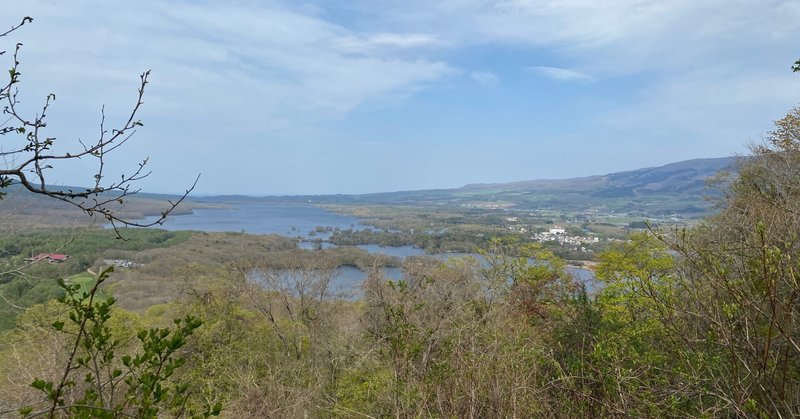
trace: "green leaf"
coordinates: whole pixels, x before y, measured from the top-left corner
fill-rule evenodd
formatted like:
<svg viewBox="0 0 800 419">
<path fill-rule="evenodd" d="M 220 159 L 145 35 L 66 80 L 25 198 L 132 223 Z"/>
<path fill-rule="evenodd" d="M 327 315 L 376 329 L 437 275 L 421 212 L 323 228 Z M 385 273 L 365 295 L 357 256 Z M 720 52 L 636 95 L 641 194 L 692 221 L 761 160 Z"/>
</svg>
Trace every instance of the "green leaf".
<svg viewBox="0 0 800 419">
<path fill-rule="evenodd" d="M 31 387 L 35 388 L 39 390 L 44 390 L 47 384 L 47 382 L 38 378 L 31 383 Z"/>
</svg>

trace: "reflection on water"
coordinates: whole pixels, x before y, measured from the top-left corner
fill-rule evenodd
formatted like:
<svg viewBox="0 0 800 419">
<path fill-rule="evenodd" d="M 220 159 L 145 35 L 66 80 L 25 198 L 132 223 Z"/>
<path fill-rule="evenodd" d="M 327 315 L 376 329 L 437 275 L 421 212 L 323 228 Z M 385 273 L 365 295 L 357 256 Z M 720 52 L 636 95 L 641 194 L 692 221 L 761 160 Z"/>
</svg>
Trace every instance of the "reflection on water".
<svg viewBox="0 0 800 419">
<path fill-rule="evenodd" d="M 425 254 L 424 250 L 411 246 L 381 246 L 373 244 L 368 244 L 364 245 L 357 245 L 356 247 L 363 249 L 373 254 L 380 254 L 388 256 L 397 257 L 403 259 L 410 256 L 419 256 Z"/>
<path fill-rule="evenodd" d="M 352 292 L 357 296 L 361 296 L 361 286 L 367 278 L 368 273 L 354 266 L 341 266 L 336 269 L 336 277 L 333 282 L 334 289 L 346 292 Z M 402 279 L 402 269 L 397 267 L 381 267 L 380 272 L 384 279 L 398 280 Z"/>
<path fill-rule="evenodd" d="M 250 280 L 267 288 L 290 293 L 295 295 L 299 294 L 299 286 L 306 287 L 304 292 L 309 293 L 316 285 L 326 280 L 322 271 L 308 271 L 284 269 L 272 269 L 265 271 L 254 269 L 247 275 Z M 329 295 L 334 298 L 357 299 L 362 295 L 361 285 L 367 279 L 368 273 L 354 266 L 346 265 L 335 268 L 330 279 Z M 402 278 L 402 269 L 395 267 L 380 267 L 380 273 L 384 279 L 398 280 Z"/>
<path fill-rule="evenodd" d="M 337 247 L 335 244 L 328 242 L 322 241 L 318 242 L 310 241 L 299 241 L 297 245 L 300 249 L 308 250 L 329 249 Z"/>
<path fill-rule="evenodd" d="M 331 282 L 331 294 L 334 298 L 357 299 L 362 296 L 362 285 L 368 276 L 368 272 L 362 270 L 355 266 L 346 265 L 335 268 Z M 593 271 L 568 265 L 567 271 L 579 282 L 584 284 L 590 294 L 596 292 L 600 286 L 596 279 Z M 408 246 L 389 248 L 372 245 L 357 246 L 368 251 L 375 248 L 386 252 L 370 252 L 399 257 L 420 256 L 425 254 L 419 249 Z M 425 255 L 446 262 L 450 259 L 464 257 L 473 257 L 483 266 L 487 266 L 487 261 L 482 255 L 471 253 L 442 253 Z M 402 269 L 398 267 L 380 267 L 380 273 L 384 279 L 398 280 L 403 279 Z M 286 277 L 285 279 L 291 281 L 292 271 L 282 269 L 270 270 L 270 274 Z M 251 274 L 251 279 L 257 282 L 264 283 L 264 275 L 257 271 Z"/>
<path fill-rule="evenodd" d="M 298 243 L 299 248 L 311 250 L 332 248 L 337 246 L 326 241 L 335 229 L 358 229 L 367 228 L 357 218 L 334 213 L 320 208 L 305 205 L 285 204 L 243 203 L 227 209 L 195 209 L 192 214 L 171 216 L 167 219 L 162 228 L 169 230 L 192 230 L 214 232 L 243 232 L 255 234 L 275 234 L 303 238 Z M 452 258 L 469 256 L 474 257 L 483 265 L 487 263 L 481 255 L 470 253 L 452 253 L 426 254 L 422 249 L 412 246 L 383 246 L 369 244 L 355 246 L 372 254 L 396 257 L 401 259 L 425 255 L 445 262 Z M 362 283 L 367 278 L 367 273 L 353 266 L 341 266 L 335 270 L 335 276 L 332 281 L 333 289 L 356 296 L 360 293 Z M 585 283 L 590 291 L 597 289 L 597 282 L 592 271 L 574 267 L 567 268 L 576 278 Z M 396 280 L 402 279 L 402 269 L 388 267 L 380 269 L 384 278 Z M 152 216 L 144 222 L 156 220 Z M 258 275 L 254 275 L 254 280 L 259 281 Z"/>
</svg>

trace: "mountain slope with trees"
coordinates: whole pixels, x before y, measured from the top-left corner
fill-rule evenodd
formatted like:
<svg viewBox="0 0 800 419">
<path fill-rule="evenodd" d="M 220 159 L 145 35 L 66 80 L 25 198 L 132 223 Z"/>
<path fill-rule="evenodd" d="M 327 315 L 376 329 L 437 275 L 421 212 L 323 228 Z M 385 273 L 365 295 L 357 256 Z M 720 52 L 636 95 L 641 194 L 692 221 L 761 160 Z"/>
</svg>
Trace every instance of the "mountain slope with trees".
<svg viewBox="0 0 800 419">
<path fill-rule="evenodd" d="M 542 209 L 560 211 L 585 211 L 589 210 L 634 212 L 646 216 L 656 216 L 676 213 L 697 217 L 702 216 L 712 206 L 706 198 L 719 195 L 715 189 L 706 187 L 708 180 L 730 171 L 735 171 L 737 158 L 723 157 L 682 161 L 658 167 L 579 178 L 535 180 L 506 183 L 473 184 L 453 189 L 445 189 L 389 192 L 354 195 L 312 195 L 264 197 L 222 196 L 199 198 L 205 202 L 288 202 L 326 204 L 480 207 L 496 207 L 520 209 Z"/>
</svg>

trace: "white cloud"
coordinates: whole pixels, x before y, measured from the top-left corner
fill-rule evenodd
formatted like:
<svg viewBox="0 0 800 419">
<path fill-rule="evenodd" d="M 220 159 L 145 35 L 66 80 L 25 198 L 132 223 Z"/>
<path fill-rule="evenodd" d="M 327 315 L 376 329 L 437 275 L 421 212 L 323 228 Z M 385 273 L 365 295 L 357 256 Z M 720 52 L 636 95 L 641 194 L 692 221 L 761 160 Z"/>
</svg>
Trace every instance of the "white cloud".
<svg viewBox="0 0 800 419">
<path fill-rule="evenodd" d="M 138 72 L 151 67 L 153 72 L 147 106 L 152 110 L 170 112 L 160 116 L 181 120 L 210 117 L 235 124 L 257 117 L 263 120 L 265 130 L 272 126 L 285 128 L 340 118 L 355 108 L 386 96 L 404 95 L 457 72 L 444 61 L 424 58 L 413 51 L 444 44 L 433 35 L 388 33 L 363 34 L 325 20 L 317 14 L 305 14 L 274 1 L 255 4 L 241 3 L 148 2 L 144 5 L 117 1 L 86 1 L 67 4 L 33 0 L 23 6 L 14 4 L 4 15 L 32 14 L 36 21 L 18 34 L 26 43 L 22 56 L 29 80 L 47 80 L 47 88 L 94 108 L 104 101 L 114 100 L 115 94 L 131 87 Z M 114 14 L 121 17 L 112 21 L 101 17 Z M 127 101 L 121 101 L 119 107 L 127 106 Z"/>
<path fill-rule="evenodd" d="M 61 144 L 75 144 L 74 138 L 90 139 L 97 131 L 100 109 L 104 104 L 109 124 L 121 119 L 134 103 L 138 74 L 147 69 L 153 69 L 140 116 L 146 125 L 126 147 L 126 155 L 119 155 L 121 169 L 153 153 L 152 167 L 162 180 L 171 173 L 183 173 L 188 169 L 175 167 L 182 163 L 194 165 L 214 179 L 229 176 L 219 162 L 237 160 L 231 156 L 256 155 L 274 159 L 266 150 L 275 150 L 278 142 L 293 144 L 295 156 L 303 154 L 300 139 L 314 139 L 306 148 L 316 148 L 327 141 L 326 127 L 347 117 L 352 111 L 388 101 L 403 100 L 458 71 L 443 60 L 420 53 L 424 49 L 446 44 L 433 35 L 384 31 L 373 33 L 355 30 L 326 19 L 325 14 L 278 1 L 250 2 L 137 2 L 89 0 L 63 3 L 41 0 L 14 2 L 4 7 L 4 16 L 19 16 L 0 24 L 9 25 L 30 14 L 35 21 L 2 41 L 2 48 L 22 41 L 22 106 L 35 112 L 45 94 L 55 92 L 58 99 L 49 112 L 48 134 L 65 139 Z M 58 180 L 64 183 L 85 183 L 85 166 L 59 171 Z M 340 48 L 342 38 L 359 41 L 358 53 Z M 235 169 L 240 177 L 253 167 L 242 164 Z M 184 187 L 185 181 L 176 179 L 172 189 Z M 179 163 L 168 157 L 177 155 L 182 156 Z"/>
<path fill-rule="evenodd" d="M 373 35 L 358 35 L 350 34 L 333 39 L 331 43 L 335 48 L 343 52 L 352 53 L 372 53 L 384 51 L 400 50 L 437 47 L 447 46 L 447 43 L 441 40 L 435 36 L 423 34 L 411 34 L 382 33 Z"/>
<path fill-rule="evenodd" d="M 492 72 L 486 71 L 476 71 L 469 74 L 471 78 L 478 83 L 489 86 L 493 86 L 500 83 L 500 77 L 496 74 Z"/>
<path fill-rule="evenodd" d="M 477 27 L 483 37 L 495 41 L 553 48 L 595 74 L 626 74 L 660 69 L 679 71 L 713 59 L 737 54 L 741 47 L 756 42 L 772 45 L 777 41 L 788 43 L 797 35 L 800 12 L 796 2 L 782 1 L 732 3 L 722 0 L 698 2 L 691 0 L 658 1 L 644 0 L 599 0 L 590 2 L 553 0 L 502 0 L 480 8 L 484 11 L 477 19 Z"/>
<path fill-rule="evenodd" d="M 532 67 L 528 67 L 527 70 L 543 76 L 549 78 L 561 81 L 575 81 L 588 82 L 594 80 L 591 76 L 576 70 L 563 68 L 543 66 L 534 66 Z"/>
<path fill-rule="evenodd" d="M 653 70 L 678 71 L 706 63 L 713 64 L 721 59 L 734 59 L 744 63 L 753 59 L 742 52 L 757 49 L 779 51 L 781 47 L 796 51 L 796 40 L 800 35 L 800 2 L 793 0 L 746 0 L 732 3 L 726 0 L 674 0 L 664 1 L 642 0 L 445 0 L 409 0 L 396 5 L 364 0 L 355 0 L 365 19 L 375 27 L 410 28 L 435 35 L 459 45 L 512 45 L 517 47 L 542 48 L 568 58 L 578 66 L 599 78 L 606 75 L 624 75 Z"/>
</svg>

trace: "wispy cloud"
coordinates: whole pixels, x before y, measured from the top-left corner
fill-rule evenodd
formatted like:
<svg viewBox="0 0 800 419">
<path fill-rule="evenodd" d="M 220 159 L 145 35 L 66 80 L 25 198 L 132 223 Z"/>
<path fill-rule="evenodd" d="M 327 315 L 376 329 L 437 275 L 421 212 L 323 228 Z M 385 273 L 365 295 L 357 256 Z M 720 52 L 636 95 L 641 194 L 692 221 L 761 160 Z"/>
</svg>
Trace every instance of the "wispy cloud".
<svg viewBox="0 0 800 419">
<path fill-rule="evenodd" d="M 488 86 L 492 86 L 496 85 L 500 83 L 500 77 L 496 73 L 488 71 L 476 71 L 469 74 L 471 78 L 478 83 Z"/>
<path fill-rule="evenodd" d="M 400 6 L 388 6 L 383 2 L 359 2 L 369 20 L 377 27 L 412 27 L 419 31 L 435 34 L 459 44 L 488 44 L 543 48 L 567 57 L 584 69 L 596 75 L 603 74 L 625 75 L 648 70 L 675 70 L 732 58 L 738 61 L 753 61 L 742 50 L 759 45 L 764 50 L 781 50 L 777 46 L 793 48 L 800 33 L 800 3 L 794 0 L 743 1 L 732 5 L 726 0 L 695 1 L 691 0 L 658 1 L 644 0 L 605 0 L 583 1 L 555 0 L 440 0 L 432 3 L 428 0 L 407 0 Z"/>
<path fill-rule="evenodd" d="M 34 15 L 36 21 L 19 34 L 26 42 L 23 57 L 29 79 L 48 80 L 48 88 L 95 107 L 104 100 L 112 109 L 115 85 L 135 79 L 137 72 L 149 68 L 153 70 L 148 106 L 167 111 L 181 108 L 184 112 L 162 114 L 177 119 L 210 117 L 231 122 L 251 121 L 255 113 L 264 122 L 263 129 L 284 129 L 342 117 L 357 107 L 386 96 L 405 95 L 457 72 L 449 63 L 414 53 L 417 49 L 444 44 L 433 35 L 393 33 L 363 34 L 299 9 L 293 9 L 273 0 L 256 4 L 197 3 L 188 1 L 153 3 L 148 7 L 119 2 L 82 2 L 60 5 L 31 2 L 41 7 L 18 6 L 6 11 L 8 15 Z M 124 12 L 125 17 L 108 24 L 100 16 L 116 11 Z"/>
<path fill-rule="evenodd" d="M 533 66 L 526 68 L 529 71 L 555 80 L 564 81 L 570 81 L 589 82 L 595 80 L 592 76 L 576 70 L 564 68 L 544 66 Z"/>
<path fill-rule="evenodd" d="M 424 34 L 381 33 L 372 35 L 358 35 L 350 34 L 336 38 L 331 41 L 332 46 L 343 52 L 352 53 L 366 53 L 390 50 L 401 50 L 436 47 L 442 47 L 448 44 L 435 36 Z"/>
</svg>

